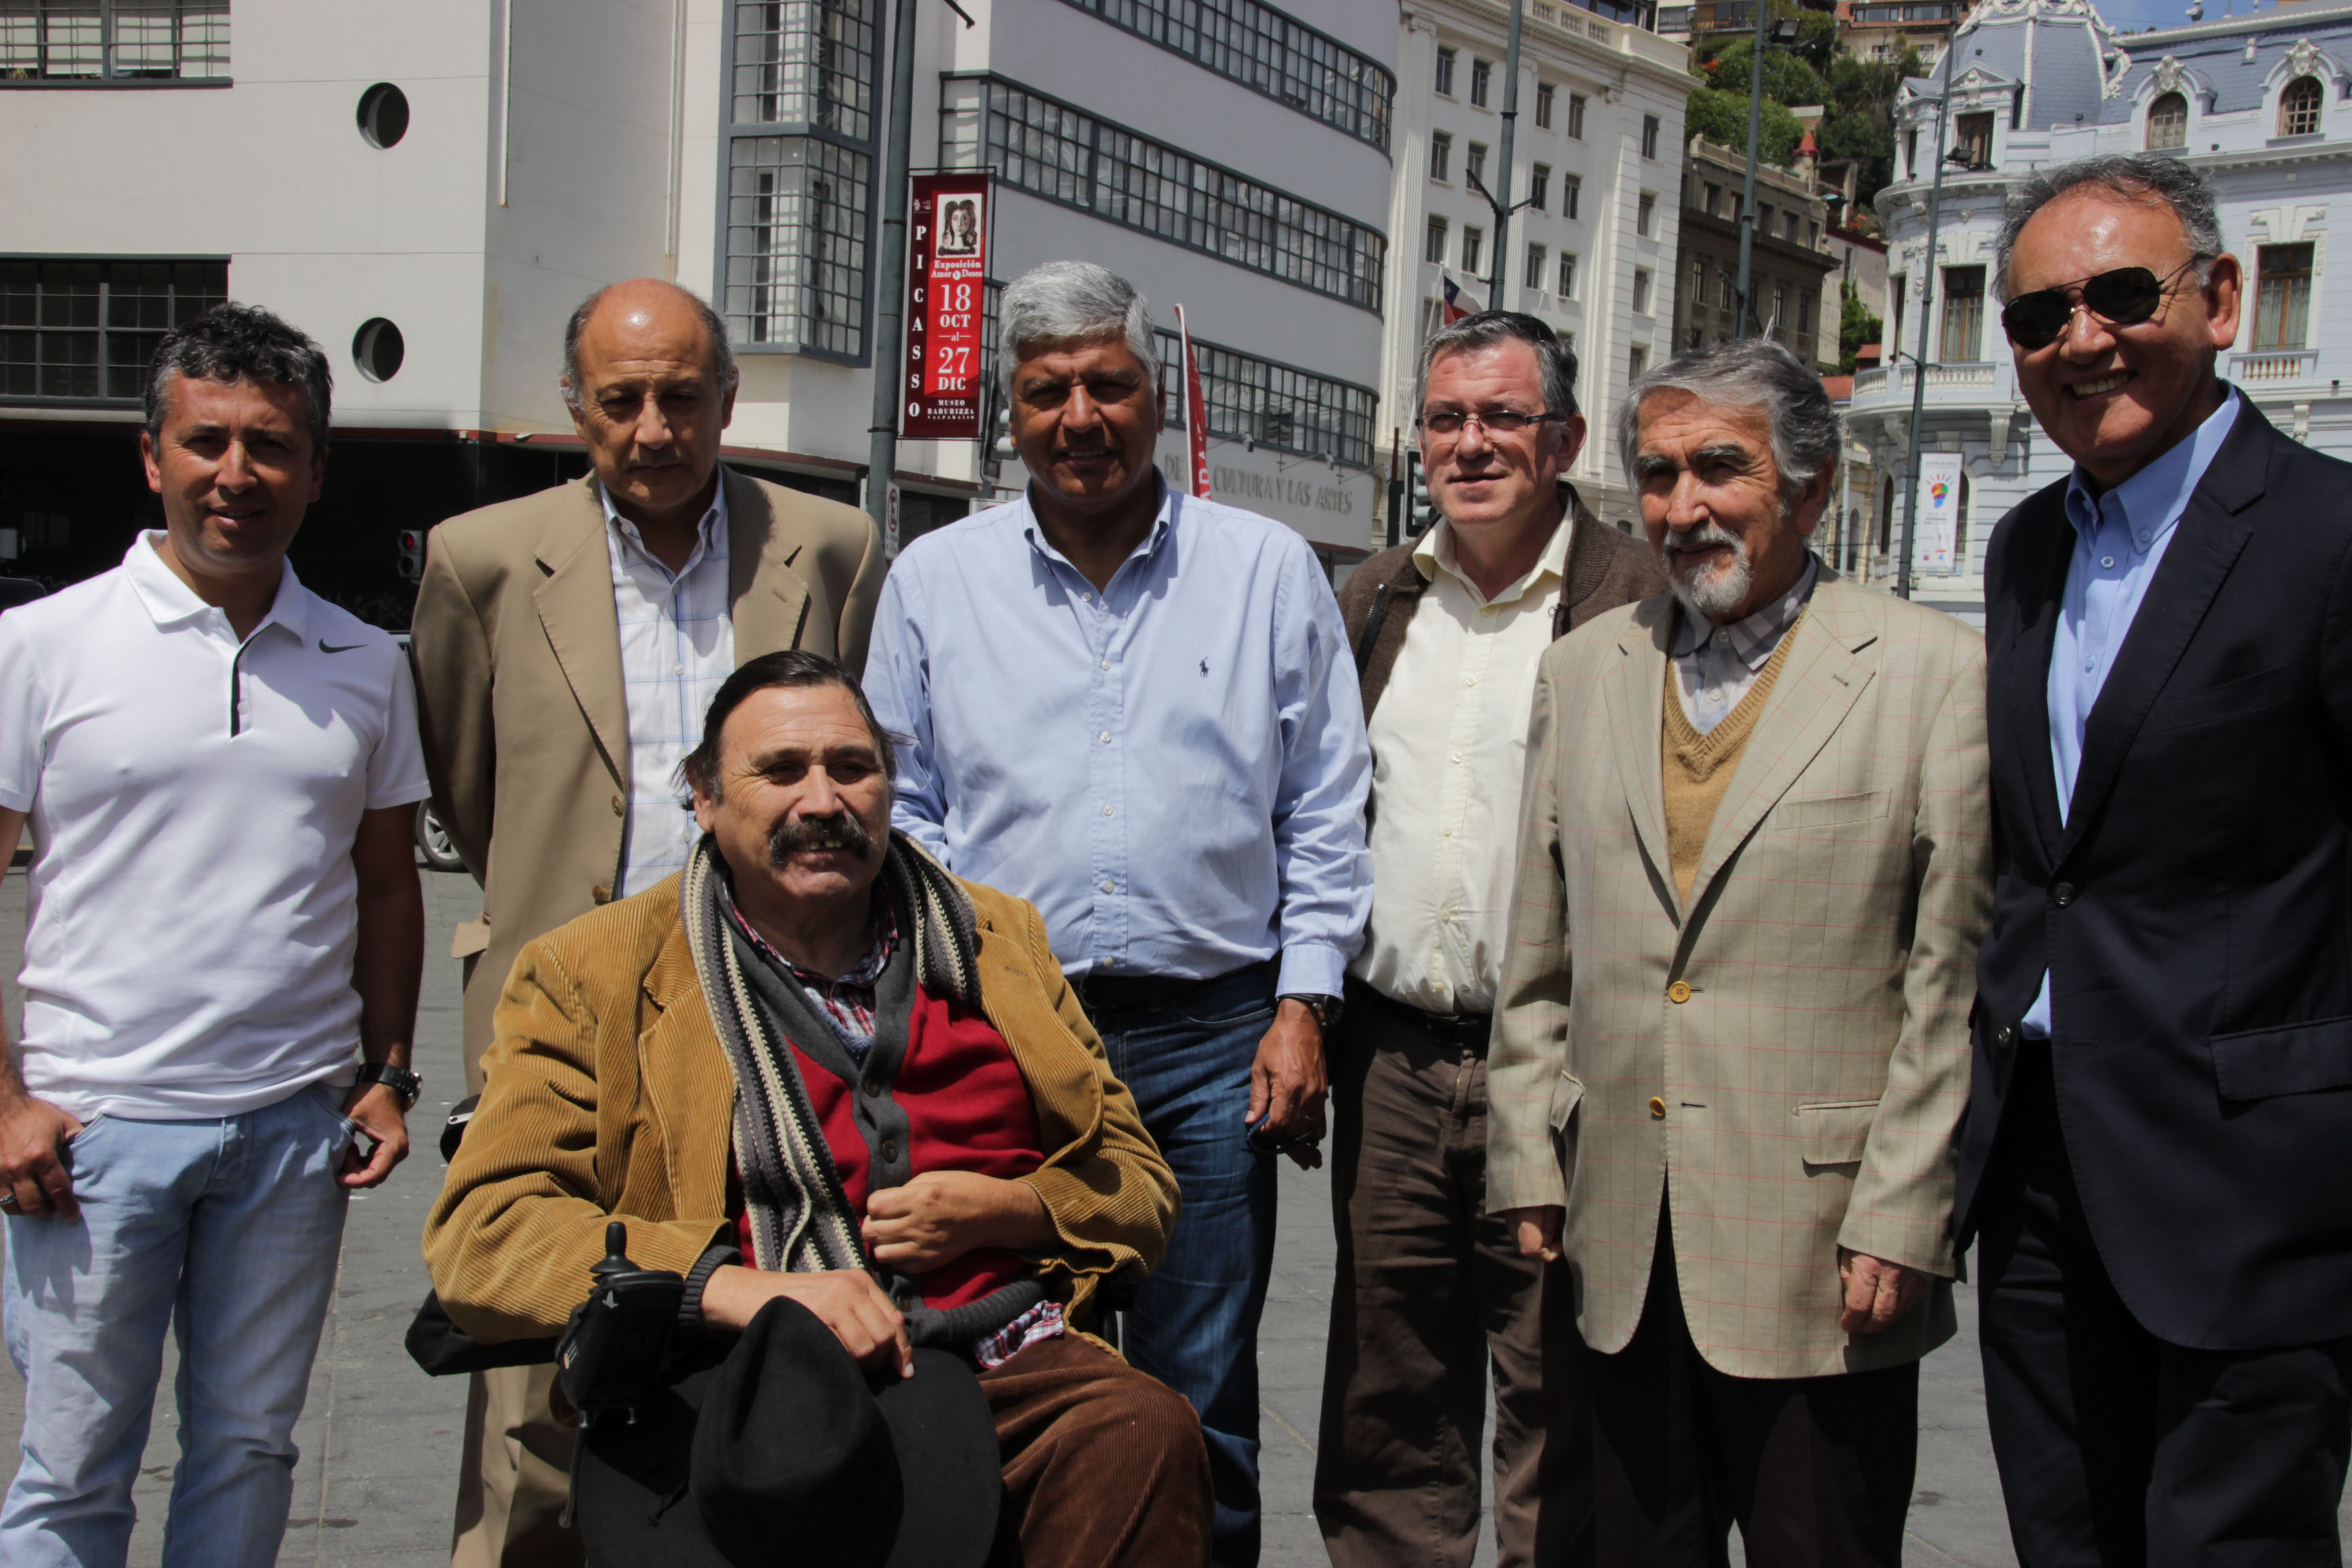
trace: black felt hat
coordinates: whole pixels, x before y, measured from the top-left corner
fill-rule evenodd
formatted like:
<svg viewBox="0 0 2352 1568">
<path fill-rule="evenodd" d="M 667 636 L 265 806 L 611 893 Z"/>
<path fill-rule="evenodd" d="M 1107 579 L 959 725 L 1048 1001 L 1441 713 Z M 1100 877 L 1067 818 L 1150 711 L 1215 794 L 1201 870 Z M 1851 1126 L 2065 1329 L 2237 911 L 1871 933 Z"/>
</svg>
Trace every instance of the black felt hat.
<svg viewBox="0 0 2352 1568">
<path fill-rule="evenodd" d="M 944 1351 L 917 1350 L 914 1377 L 868 1376 L 812 1312 L 781 1298 L 765 1306 L 723 1359 L 689 1371 L 629 1422 L 622 1412 L 600 1415 L 584 1434 L 575 1458 L 576 1516 L 592 1568 L 981 1568 L 992 1547 L 1003 1493 L 993 1420 L 970 1365 Z"/>
</svg>

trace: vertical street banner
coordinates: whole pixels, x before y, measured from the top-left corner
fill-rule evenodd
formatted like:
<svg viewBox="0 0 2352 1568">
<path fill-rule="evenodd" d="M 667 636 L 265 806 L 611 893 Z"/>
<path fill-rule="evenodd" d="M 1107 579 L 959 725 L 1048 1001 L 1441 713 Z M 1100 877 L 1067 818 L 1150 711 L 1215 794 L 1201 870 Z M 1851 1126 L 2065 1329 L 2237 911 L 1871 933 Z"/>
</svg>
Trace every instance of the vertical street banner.
<svg viewBox="0 0 2352 1568">
<path fill-rule="evenodd" d="M 1207 456 L 1208 435 L 1205 405 L 1196 353 L 1190 335 L 1184 307 L 1180 303 L 1174 306 L 1183 357 L 1184 419 L 1187 435 L 1192 495 L 1202 499 L 1211 499 L 1212 491 Z"/>
<path fill-rule="evenodd" d="M 909 438 L 982 440 L 985 395 L 982 374 L 990 176 L 982 171 L 915 176 L 910 183 L 906 364 L 901 434 Z"/>
<path fill-rule="evenodd" d="M 1958 571 L 1956 554 L 1962 458 L 1960 454 L 1922 454 L 1913 552 L 1913 572 L 1919 576 L 1950 576 Z"/>
</svg>

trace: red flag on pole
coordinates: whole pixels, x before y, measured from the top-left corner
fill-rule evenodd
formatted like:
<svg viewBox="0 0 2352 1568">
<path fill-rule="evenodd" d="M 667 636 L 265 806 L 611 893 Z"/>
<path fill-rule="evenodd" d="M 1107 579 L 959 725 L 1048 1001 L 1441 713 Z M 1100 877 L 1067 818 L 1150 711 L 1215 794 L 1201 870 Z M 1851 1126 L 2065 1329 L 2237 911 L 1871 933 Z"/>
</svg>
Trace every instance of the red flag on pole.
<svg viewBox="0 0 2352 1568">
<path fill-rule="evenodd" d="M 1183 305 L 1178 303 L 1174 308 L 1181 342 L 1185 403 L 1185 423 L 1188 437 L 1192 495 L 1201 499 L 1211 499 L 1211 483 L 1206 453 L 1208 435 L 1206 426 L 1205 403 L 1199 374 L 1197 357 L 1189 331 Z"/>
</svg>

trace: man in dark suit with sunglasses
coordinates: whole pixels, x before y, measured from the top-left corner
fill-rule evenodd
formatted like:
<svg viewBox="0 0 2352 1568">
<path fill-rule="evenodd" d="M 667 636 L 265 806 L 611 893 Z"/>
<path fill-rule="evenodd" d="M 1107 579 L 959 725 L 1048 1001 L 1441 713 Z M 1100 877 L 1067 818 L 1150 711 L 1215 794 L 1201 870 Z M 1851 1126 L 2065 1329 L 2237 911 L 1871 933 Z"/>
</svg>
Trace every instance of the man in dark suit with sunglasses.
<svg viewBox="0 0 2352 1568">
<path fill-rule="evenodd" d="M 2240 324 L 2241 268 L 2223 249 L 2210 191 L 2179 162 L 2139 156 L 2099 158 L 2036 174 L 2015 190 L 1999 255 L 2021 395 L 2074 470 L 2005 517 L 1987 551 L 1989 711 L 1999 849 L 1994 915 L 1979 957 L 1973 1091 L 1959 1161 L 1958 1237 L 1979 1240 L 1981 1340 L 1991 1433 L 2019 1555 L 2025 1563 L 2337 1563 L 2336 1512 L 2352 1434 L 2352 469 L 2279 434 L 2214 368 Z"/>
</svg>

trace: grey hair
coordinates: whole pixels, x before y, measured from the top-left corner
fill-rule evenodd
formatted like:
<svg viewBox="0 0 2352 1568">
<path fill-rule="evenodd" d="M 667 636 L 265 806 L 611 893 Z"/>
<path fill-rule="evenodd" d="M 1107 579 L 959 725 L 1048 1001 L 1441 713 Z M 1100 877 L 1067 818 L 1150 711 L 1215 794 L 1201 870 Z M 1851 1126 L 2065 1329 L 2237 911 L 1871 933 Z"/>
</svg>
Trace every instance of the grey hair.
<svg viewBox="0 0 2352 1568">
<path fill-rule="evenodd" d="M 997 370 L 1000 389 L 1009 401 L 1016 368 L 1033 349 L 1050 343 L 1078 343 L 1121 336 L 1157 387 L 1160 374 L 1153 325 L 1143 296 L 1127 280 L 1096 263 L 1060 259 L 1036 267 L 1005 286 L 1000 304 L 1001 322 Z"/>
<path fill-rule="evenodd" d="M 1431 367 L 1440 355 L 1450 353 L 1474 353 L 1510 340 L 1528 342 L 1536 353 L 1547 413 L 1575 416 L 1579 411 L 1573 389 L 1578 367 L 1575 353 L 1538 318 L 1514 311 L 1492 310 L 1475 314 L 1433 331 L 1421 346 L 1416 371 L 1413 402 L 1416 416 L 1423 407 Z"/>
<path fill-rule="evenodd" d="M 562 365 L 559 384 L 565 404 L 576 413 L 582 407 L 581 377 L 578 345 L 586 325 L 605 296 L 620 283 L 602 286 L 583 300 L 568 320 L 563 339 Z M 712 349 L 713 369 L 722 392 L 734 388 L 740 377 L 725 321 L 701 297 L 676 285 L 667 285 L 692 304 L 708 335 Z M 633 279 L 625 281 L 661 281 L 649 279 Z"/>
<path fill-rule="evenodd" d="M 327 453 L 331 413 L 331 369 L 326 354 L 312 339 L 267 310 L 228 300 L 166 331 L 152 356 L 143 395 L 143 426 L 152 444 L 160 444 L 172 375 L 231 384 L 244 382 L 299 386 L 304 395 L 307 426 L 314 460 Z"/>
<path fill-rule="evenodd" d="M 1995 289 L 1999 299 L 2009 299 L 2008 276 L 2014 247 L 2025 226 L 2039 211 L 2061 195 L 2084 186 L 2095 186 L 2134 202 L 2160 203 L 2169 208 L 2182 226 L 2201 287 L 2210 278 L 2211 264 L 2226 248 L 2212 191 L 2201 176 L 2177 159 L 2157 153 L 2102 154 L 2031 173 L 2012 188 L 2008 198 L 2004 222 L 1997 241 Z"/>
<path fill-rule="evenodd" d="M 1630 486 L 1640 491 L 1637 466 L 1640 408 L 1649 397 L 1664 392 L 1681 391 L 1711 405 L 1761 411 L 1768 416 L 1773 460 L 1779 473 L 1783 504 L 1791 505 L 1823 474 L 1835 472 L 1843 443 L 1843 425 L 1820 377 L 1778 342 L 1761 338 L 1725 342 L 1678 354 L 1633 383 L 1621 407 L 1617 422 L 1617 444 Z"/>
</svg>

